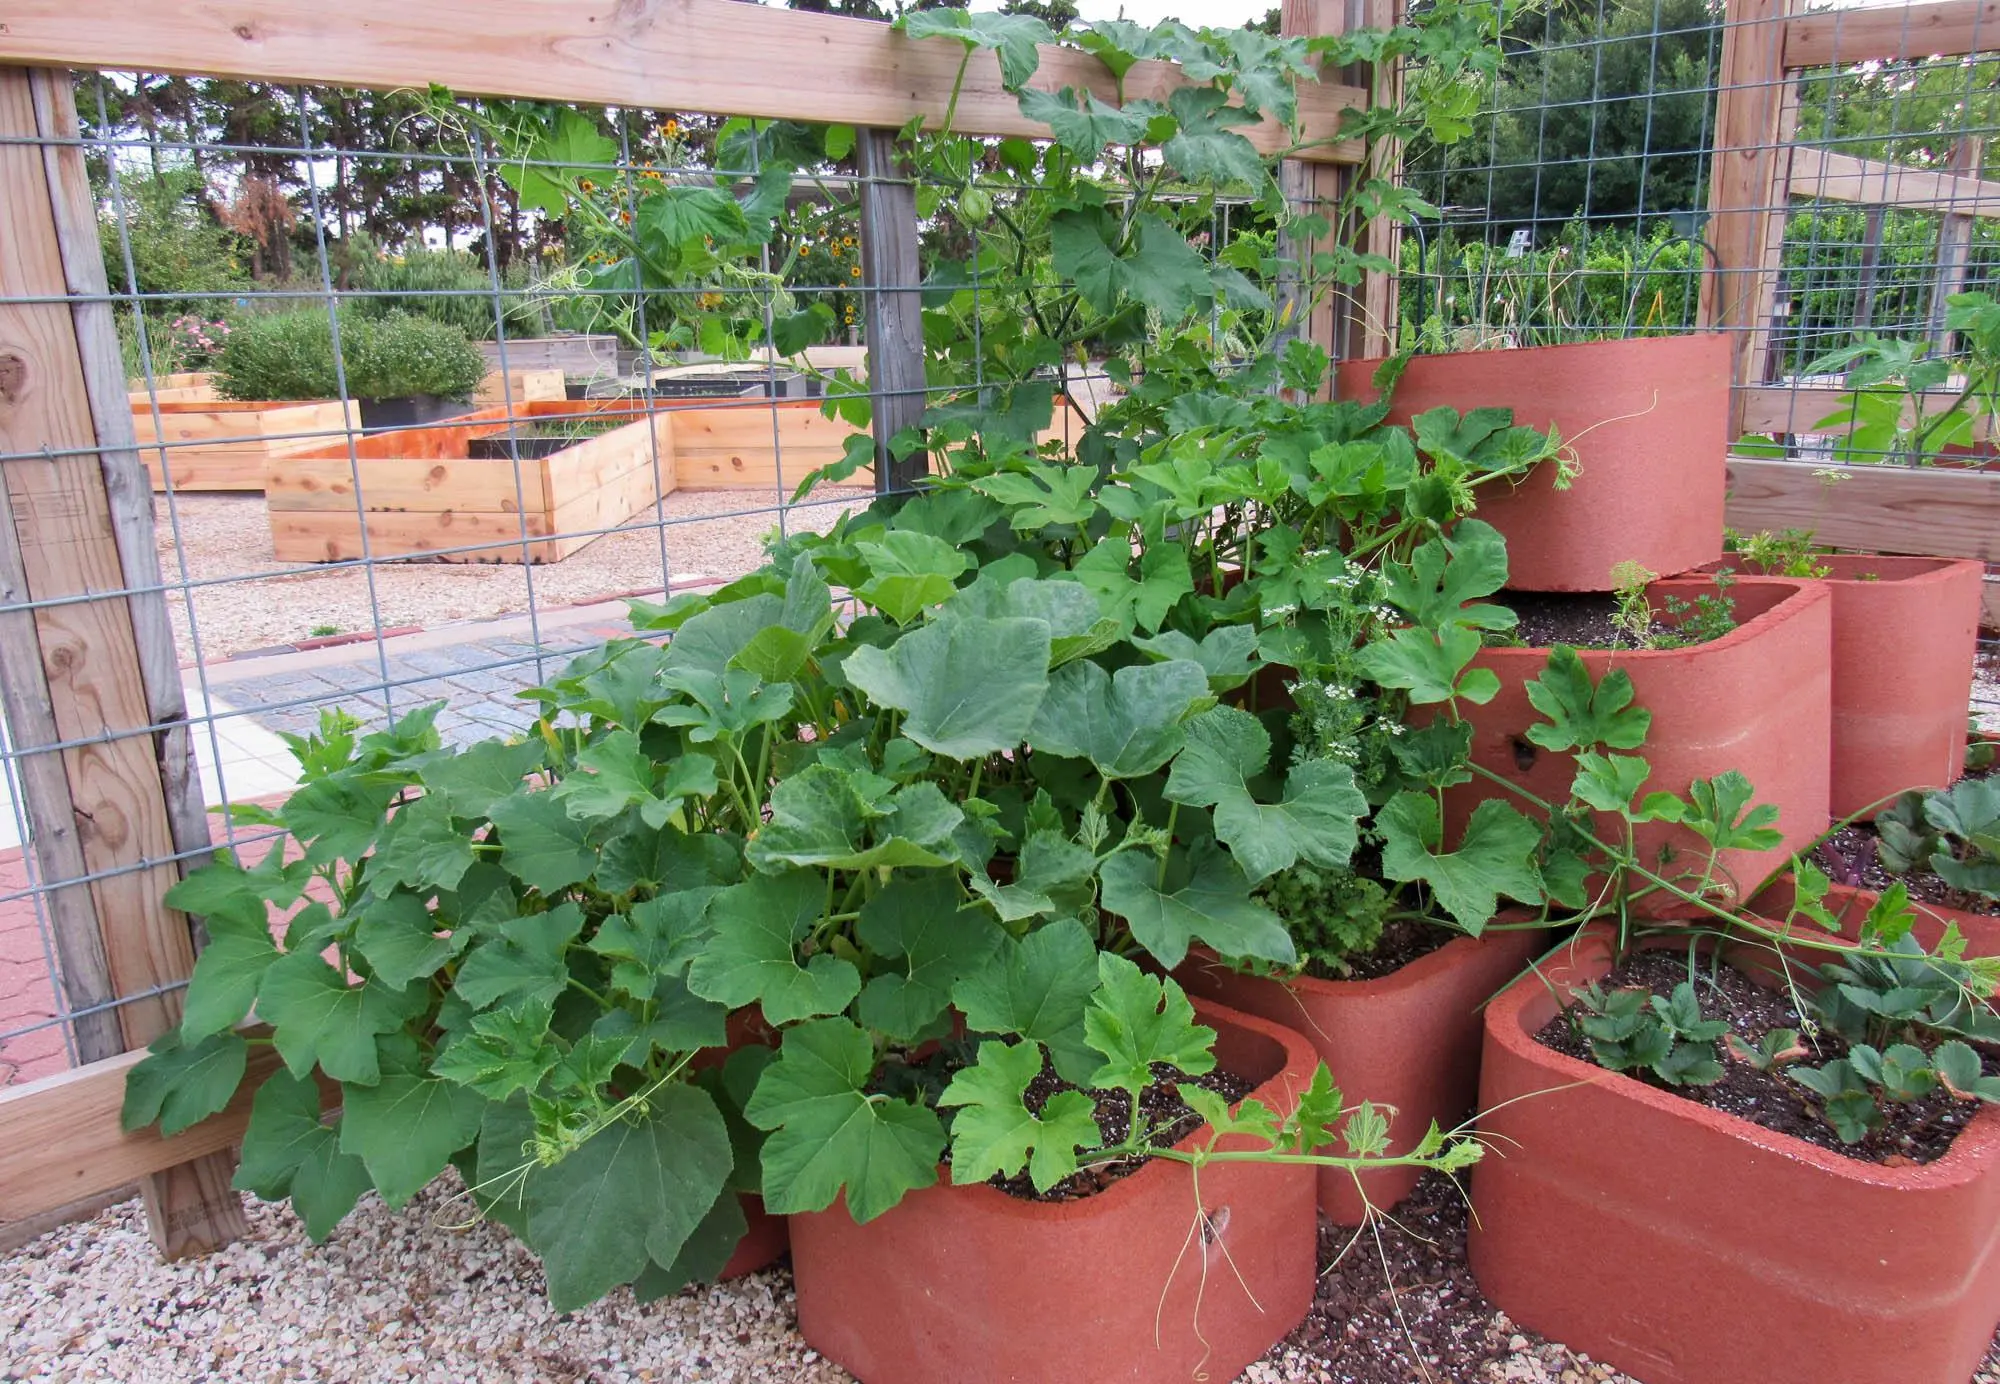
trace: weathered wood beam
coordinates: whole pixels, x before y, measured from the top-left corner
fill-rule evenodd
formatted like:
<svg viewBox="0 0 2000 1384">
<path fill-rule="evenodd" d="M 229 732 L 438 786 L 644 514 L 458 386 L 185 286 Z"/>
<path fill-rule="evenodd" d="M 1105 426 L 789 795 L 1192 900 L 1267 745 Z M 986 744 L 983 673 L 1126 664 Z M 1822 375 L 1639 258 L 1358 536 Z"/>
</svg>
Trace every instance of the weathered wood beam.
<svg viewBox="0 0 2000 1384">
<path fill-rule="evenodd" d="M 174 4 L 105 0 L 9 0 L 0 21 L 0 60 L 104 69 L 130 69 L 382 89 L 440 84 L 466 94 L 684 110 L 896 129 L 916 119 L 940 123 L 958 77 L 963 49 L 952 39 L 909 40 L 879 22 L 720 0 L 562 0 L 219 0 Z M 1045 137 L 1047 128 L 1022 116 L 990 53 L 976 53 L 966 66 L 954 116 L 955 129 L 968 134 Z M 1052 90 L 1071 85 L 1117 99 L 1108 70 L 1088 53 L 1046 46 L 1033 85 Z M 1364 91 L 1323 82 L 1300 89 L 1301 118 L 1309 141 L 1334 138 L 1343 109 L 1366 102 Z M 1124 97 L 1163 100 L 1185 80 L 1172 63 L 1135 64 L 1124 81 Z M 1300 151 L 1310 161 L 1351 162 L 1360 156 L 1353 140 Z M 1246 132 L 1267 153 L 1288 146 L 1285 131 L 1270 122 Z"/>
</svg>

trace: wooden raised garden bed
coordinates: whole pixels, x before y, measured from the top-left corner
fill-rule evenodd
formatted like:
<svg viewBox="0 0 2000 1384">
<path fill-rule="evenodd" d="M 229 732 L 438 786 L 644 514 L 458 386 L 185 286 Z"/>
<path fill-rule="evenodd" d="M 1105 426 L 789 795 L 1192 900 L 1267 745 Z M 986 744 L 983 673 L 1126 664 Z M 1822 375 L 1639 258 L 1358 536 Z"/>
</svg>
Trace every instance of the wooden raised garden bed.
<svg viewBox="0 0 2000 1384">
<path fill-rule="evenodd" d="M 450 562 L 552 562 L 591 543 L 600 531 L 626 521 L 675 488 L 673 416 L 606 402 L 537 401 L 470 413 L 450 426 L 396 430 L 354 439 L 352 456 L 345 439 L 270 458 L 263 479 L 276 557 L 283 561 L 324 562 L 370 557 L 421 557 Z M 568 420 L 619 425 L 544 457 L 515 457 L 479 458 L 469 455 L 475 442 Z"/>
<path fill-rule="evenodd" d="M 787 497 L 806 474 L 842 459 L 847 438 L 860 430 L 840 419 L 822 416 L 819 400 L 774 401 L 756 399 L 730 404 L 712 403 L 673 409 L 675 466 L 680 489 L 782 488 Z M 1066 452 L 1073 450 L 1085 427 L 1083 416 L 1065 400 L 1060 402 L 1050 427 L 1038 440 L 1062 442 Z M 862 468 L 848 483 L 865 486 L 873 483 L 872 468 Z"/>
<path fill-rule="evenodd" d="M 152 391 L 148 392 L 147 381 L 141 377 L 128 380 L 128 390 L 134 407 L 148 405 L 155 397 L 161 402 L 197 402 L 218 399 L 212 376 L 209 372 L 179 372 L 154 378 Z"/>
<path fill-rule="evenodd" d="M 132 411 L 137 441 L 153 490 L 165 490 L 161 459 L 176 491 L 255 491 L 263 488 L 265 467 L 272 458 L 294 450 L 324 446 L 347 428 L 359 428 L 358 406 L 337 402 L 245 402 L 214 400 L 160 400 L 157 419 L 152 401 L 142 394 L 134 397 Z"/>
<path fill-rule="evenodd" d="M 423 557 L 460 562 L 546 562 L 559 560 L 587 545 L 598 531 L 623 523 L 674 489 L 755 489 L 787 496 L 808 473 L 842 459 L 853 425 L 823 416 L 816 400 L 676 405 L 627 400 L 516 402 L 510 419 L 520 444 L 509 450 L 510 415 L 503 407 L 485 408 L 443 425 L 357 436 L 351 454 L 344 436 L 270 456 L 257 478 L 267 497 L 276 556 L 283 561 L 323 562 L 370 557 Z M 634 421 L 556 450 L 524 429 L 545 430 L 552 421 L 593 418 Z M 1082 432 L 1082 418 L 1065 405 L 1044 437 L 1071 445 Z M 360 512 L 367 513 L 365 552 L 357 516 L 357 464 Z M 864 467 L 849 483 L 872 484 L 872 472 Z"/>
<path fill-rule="evenodd" d="M 565 398 L 565 378 L 562 370 L 555 368 L 511 368 L 504 372 L 496 368 L 490 370 L 471 400 L 482 407 L 499 406 Z"/>
</svg>

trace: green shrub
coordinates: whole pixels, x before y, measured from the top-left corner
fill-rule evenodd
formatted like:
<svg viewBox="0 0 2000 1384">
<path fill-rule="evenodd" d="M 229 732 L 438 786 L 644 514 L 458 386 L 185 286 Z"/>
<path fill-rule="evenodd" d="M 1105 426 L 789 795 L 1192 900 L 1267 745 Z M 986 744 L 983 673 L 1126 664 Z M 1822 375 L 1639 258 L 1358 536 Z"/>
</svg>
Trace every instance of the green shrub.
<svg viewBox="0 0 2000 1384">
<path fill-rule="evenodd" d="M 348 398 L 386 398 L 425 394 L 465 400 L 475 390 L 486 372 L 486 361 L 460 328 L 399 312 L 373 319 L 342 313 L 340 343 Z M 217 372 L 217 388 L 224 398 L 243 400 L 332 398 L 341 395 L 334 365 L 330 317 L 325 311 L 307 310 L 247 319 L 237 326 L 222 353 Z"/>
<path fill-rule="evenodd" d="M 100 246 L 108 282 L 114 294 L 135 290 L 151 295 L 224 293 L 251 285 L 246 240 L 217 223 L 205 201 L 202 175 L 191 169 L 169 169 L 156 175 L 122 173 L 115 205 L 108 185 L 98 187 Z M 211 297 L 148 301 L 147 312 L 168 318 L 185 311 L 215 316 L 222 303 Z M 111 209 L 116 205 L 123 215 L 124 235 Z M 124 257 L 128 243 L 131 255 L 130 274 Z"/>
<path fill-rule="evenodd" d="M 475 341 L 495 338 L 494 292 L 485 263 L 466 251 L 416 249 L 394 257 L 365 256 L 356 264 L 351 282 L 358 296 L 343 296 L 343 312 L 376 320 L 399 312 L 455 326 Z"/>
</svg>

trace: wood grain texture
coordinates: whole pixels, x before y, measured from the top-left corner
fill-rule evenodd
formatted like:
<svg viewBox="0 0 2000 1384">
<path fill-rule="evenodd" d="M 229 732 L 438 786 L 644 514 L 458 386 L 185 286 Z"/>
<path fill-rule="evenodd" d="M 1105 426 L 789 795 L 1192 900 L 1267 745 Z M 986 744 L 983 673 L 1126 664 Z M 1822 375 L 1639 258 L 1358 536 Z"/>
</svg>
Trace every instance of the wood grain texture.
<svg viewBox="0 0 2000 1384">
<path fill-rule="evenodd" d="M 226 1162 L 226 1152 L 240 1142 L 256 1087 L 282 1064 L 269 1044 L 252 1044 L 238 1097 L 223 1112 L 174 1136 L 162 1137 L 156 1127 L 129 1133 L 122 1129 L 120 1119 L 127 1073 L 146 1055 L 137 1051 L 102 1060 L 30 1083 L 0 1088 L 0 1225 L 11 1225 L 193 1162 Z M 170 1225 L 167 1233 L 185 1239 L 185 1226 L 175 1232 Z M 239 1200 L 225 1185 L 227 1200 Z"/>
<path fill-rule="evenodd" d="M 680 410 L 674 414 L 673 448 L 678 486 L 685 489 L 755 488 L 776 492 L 781 486 L 787 496 L 810 471 L 842 459 L 846 440 L 858 430 L 842 420 L 824 418 L 816 405 L 805 402 L 741 407 Z M 857 475 L 851 483 L 866 484 L 872 479 Z"/>
<path fill-rule="evenodd" d="M 179 4 L 134 4 L 129 0 L 9 0 L 0 30 L 0 61 L 201 74 L 382 89 L 440 84 L 468 94 L 686 110 L 898 129 L 915 119 L 940 122 L 964 54 L 950 39 L 910 40 L 873 21 L 717 0 L 348 0 L 196 0 Z M 1002 89 L 995 56 L 979 52 L 967 64 L 954 126 L 967 134 L 1045 136 L 1046 128 L 1021 116 L 1016 97 Z M 1032 85 L 1053 90 L 1070 85 L 1116 99 L 1107 69 L 1078 50 L 1049 47 Z M 1357 89 L 1324 83 L 1301 89 L 1300 111 L 1308 140 L 1336 135 L 1341 111 L 1366 99 Z M 1145 61 L 1127 73 L 1125 96 L 1163 101 L 1184 79 L 1172 64 Z M 1352 140 L 1312 148 L 1308 158 L 1349 163 L 1359 156 Z M 1286 133 L 1268 123 L 1245 132 L 1267 152 L 1288 146 Z"/>
<path fill-rule="evenodd" d="M 483 410 L 467 422 L 444 428 L 398 430 L 361 439 L 351 457 L 344 446 L 277 458 L 266 469 L 266 499 L 276 555 L 282 560 L 312 562 L 373 558 L 415 558 L 449 562 L 548 562 L 562 559 L 655 505 L 676 486 L 674 433 L 677 410 L 602 401 L 554 401 L 519 403 L 511 416 L 500 409 Z M 502 434 L 513 424 L 555 419 L 633 414 L 635 420 L 540 459 L 467 458 L 470 440 Z"/>
<path fill-rule="evenodd" d="M 1865 159 L 1811 146 L 1796 146 L 1791 151 L 1790 197 L 1945 212 L 1964 217 L 2000 218 L 2000 183 L 1948 171 L 1925 170 L 1872 159 Z"/>
<path fill-rule="evenodd" d="M 1839 8 L 1791 19 L 1785 25 L 1784 62 L 1792 69 L 1818 68 L 1866 61 L 1961 55 L 2000 49 L 2000 3 L 1995 0 L 1935 0 L 1894 6 Z"/>
<path fill-rule="evenodd" d="M 899 459 L 891 454 L 890 443 L 898 433 L 919 425 L 927 406 L 920 286 L 923 280 L 914 187 L 897 161 L 895 131 L 886 129 L 863 129 L 858 135 L 858 151 L 864 183 L 860 197 L 861 259 L 865 334 L 869 344 L 869 380 L 875 448 L 874 480 L 883 493 L 908 490 L 928 472 L 928 456 L 920 451 Z"/>
<path fill-rule="evenodd" d="M 185 711 L 161 589 L 147 484 L 139 463 L 114 324 L 107 304 L 60 298 L 104 293 L 95 206 L 83 163 L 69 73 L 0 68 L 0 135 L 27 142 L 0 144 L 0 296 L 57 300 L 0 305 L 0 454 L 5 454 L 6 524 L 0 535 L 16 600 L 65 601 L 6 624 L 10 702 L 39 667 L 50 714 L 41 728 L 74 745 L 59 753 L 67 793 L 53 793 L 38 815 L 71 814 L 70 823 L 45 822 L 57 838 L 74 834 L 112 998 L 137 996 L 114 1011 L 121 1045 L 136 1049 L 177 1022 L 180 993 L 146 994 L 185 978 L 193 967 L 194 937 L 188 920 L 162 901 L 179 874 L 176 851 L 205 849 L 208 840 L 184 724 Z M 176 1253 L 213 1248 L 247 1229 L 239 1200 L 225 1187 L 232 1167 L 225 1157 L 146 1187 L 156 1238 Z M 100 1024 L 79 1032 L 89 1058 L 111 1039 Z M 73 909 L 51 913 L 58 930 L 87 926 Z M 79 878 L 46 872 L 51 861 L 71 853 L 59 840 L 43 863 L 47 879 Z M 86 937 L 61 942 L 64 953 L 90 951 Z M 29 721 L 9 708 L 16 735 Z"/>
<path fill-rule="evenodd" d="M 561 400 L 566 397 L 564 372 L 560 369 L 538 368 L 511 368 L 504 372 L 497 369 L 490 371 L 473 396 L 472 402 L 484 406 L 504 406 L 534 401 Z"/>
<path fill-rule="evenodd" d="M 1920 469 L 1874 466 L 1843 467 L 1838 480 L 1827 479 L 1810 463 L 1730 458 L 1727 524 L 1744 531 L 1799 528 L 1812 530 L 1818 541 L 1833 547 L 1876 552 L 2000 561 L 2000 474 L 1943 467 Z"/>
<path fill-rule="evenodd" d="M 1721 55 L 1710 198 L 1711 218 L 1704 235 L 1714 254 L 1713 270 L 1702 277 L 1699 314 L 1702 327 L 1735 331 L 1737 347 L 1732 379 L 1739 384 L 1756 383 L 1762 378 L 1769 340 L 1766 333 L 1783 218 L 1770 212 L 1785 205 L 1781 183 L 1797 114 L 1796 83 L 1785 70 L 1783 51 L 1788 0 L 1737 0 L 1730 6 Z M 1739 416 L 1732 418 L 1732 436 L 1744 431 Z"/>
<path fill-rule="evenodd" d="M 145 395 L 131 396 L 130 419 L 152 491 L 165 490 L 169 478 L 175 491 L 257 491 L 263 488 L 265 469 L 273 459 L 293 452 L 321 447 L 360 424 L 358 404 L 333 401 L 268 403 L 160 400 L 157 408 Z"/>
<path fill-rule="evenodd" d="M 1736 391 L 1742 420 L 1740 433 L 1831 435 L 1845 432 L 1844 427 L 1818 425 L 1844 407 L 1852 392 L 1830 385 L 1775 385 L 1741 388 Z M 1926 408 L 1933 416 L 1956 400 L 1955 392 L 1938 391 L 1926 394 Z M 1988 429 L 1984 419 L 1976 419 L 1973 426 L 1975 437 L 1984 438 Z M 1905 405 L 1904 422 L 1914 423 L 1914 410 Z"/>
<path fill-rule="evenodd" d="M 1398 319 L 1399 283 L 1396 274 L 1370 270 L 1351 288 L 1326 285 L 1303 328 L 1306 338 L 1326 347 L 1333 359 L 1366 358 L 1390 354 Z M 1361 28 L 1390 28 L 1402 20 L 1403 0 L 1295 0 L 1281 8 L 1281 32 L 1302 37 L 1342 33 Z M 1285 191 L 1293 204 L 1330 216 L 1351 180 L 1362 177 L 1399 178 L 1401 147 L 1394 141 L 1377 144 L 1366 167 L 1302 164 L 1293 169 Z M 1402 101 L 1403 71 L 1399 62 L 1377 67 L 1366 65 L 1324 74 L 1326 78 L 1361 90 L 1372 105 L 1397 105 Z M 1360 250 L 1396 262 L 1402 237 L 1401 223 L 1380 216 L 1359 225 L 1334 228 L 1333 236 L 1347 240 Z M 1324 241 L 1289 252 L 1305 254 L 1308 267 L 1310 254 L 1326 245 Z M 1313 274 L 1304 274 L 1306 288 L 1313 288 Z"/>
</svg>

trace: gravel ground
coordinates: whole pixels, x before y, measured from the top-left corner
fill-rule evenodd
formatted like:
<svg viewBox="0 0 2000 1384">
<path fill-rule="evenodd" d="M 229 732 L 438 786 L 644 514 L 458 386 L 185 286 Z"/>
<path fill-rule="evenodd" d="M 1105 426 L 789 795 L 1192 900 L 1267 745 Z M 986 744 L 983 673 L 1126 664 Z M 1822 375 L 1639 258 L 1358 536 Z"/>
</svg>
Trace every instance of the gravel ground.
<svg viewBox="0 0 2000 1384">
<path fill-rule="evenodd" d="M 158 502 L 157 542 L 167 583 L 216 582 L 191 588 L 200 659 L 211 661 L 245 650 L 292 643 L 327 625 L 342 633 L 410 625 L 427 627 L 527 611 L 531 594 L 537 609 L 574 604 L 663 585 L 660 530 L 652 525 L 608 534 L 562 562 L 545 565 L 384 562 L 369 570 L 357 565 L 303 571 L 275 560 L 262 495 L 176 495 L 171 517 L 163 496 Z M 743 491 L 691 491 L 673 493 L 661 504 L 668 564 L 674 577 L 732 577 L 754 569 L 763 559 L 762 538 L 779 523 L 774 496 Z M 825 530 L 839 514 L 873 496 L 866 487 L 820 487 L 802 506 L 788 511 L 787 527 Z M 182 663 L 198 659 L 185 594 L 170 591 L 168 599 Z"/>
<path fill-rule="evenodd" d="M 391 1212 L 371 1195 L 324 1246 L 310 1246 L 288 1208 L 250 1201 L 251 1238 L 206 1259 L 163 1265 L 154 1254 L 136 1200 L 30 1241 L 0 1265 L 0 1380 L 121 1381 L 180 1384 L 226 1377 L 252 1384 L 369 1384 L 390 1380 L 538 1384 L 682 1384 L 846 1384 L 850 1377 L 811 1350 L 796 1333 L 790 1274 L 783 1267 L 643 1307 L 622 1291 L 587 1310 L 559 1318 L 548 1310 L 534 1258 L 496 1225 L 463 1228 L 449 1175 L 400 1212 Z M 1639 1384 L 1629 1377 L 1520 1330 L 1478 1298 L 1463 1259 L 1464 1210 L 1433 1179 L 1400 1208 L 1379 1249 L 1364 1243 L 1323 1273 L 1314 1312 L 1300 1329 L 1242 1376 L 1243 1384 Z M 1345 1235 L 1323 1226 L 1322 1247 L 1332 1262 Z M 1379 1268 L 1384 1259 L 1396 1268 L 1397 1295 L 1387 1293 Z M 2000 1370 L 1991 1359 L 1972 1384 L 2000 1384 Z M 1413 1339 L 1425 1362 L 1417 1367 L 1408 1352 Z"/>
</svg>

